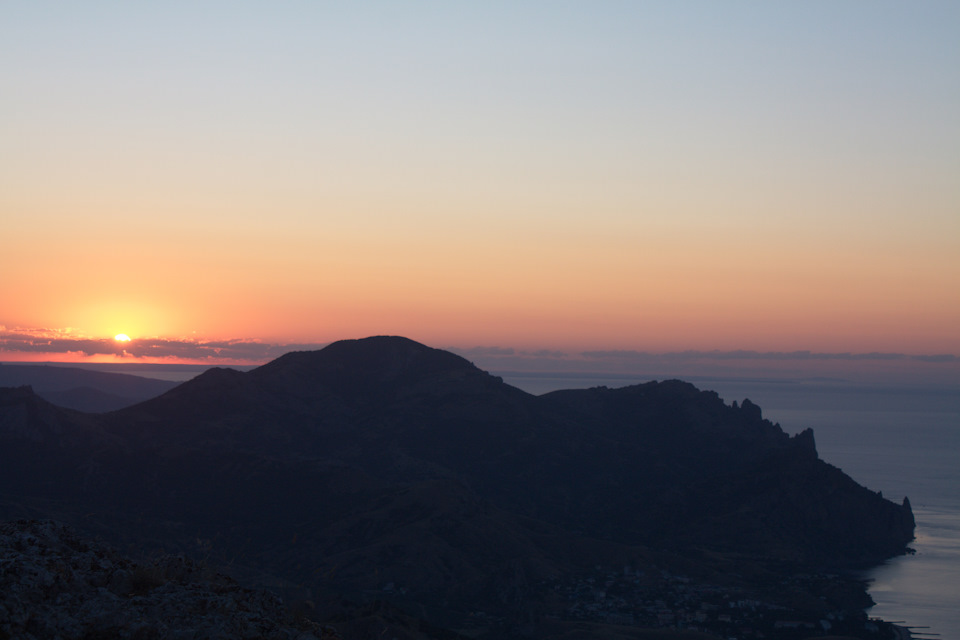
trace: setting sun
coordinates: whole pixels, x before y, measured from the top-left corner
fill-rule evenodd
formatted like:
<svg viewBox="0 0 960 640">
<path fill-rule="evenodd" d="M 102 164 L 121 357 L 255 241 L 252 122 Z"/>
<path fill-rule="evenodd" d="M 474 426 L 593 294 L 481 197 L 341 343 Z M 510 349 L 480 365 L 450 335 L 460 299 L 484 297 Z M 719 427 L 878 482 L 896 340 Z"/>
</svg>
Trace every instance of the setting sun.
<svg viewBox="0 0 960 640">
<path fill-rule="evenodd" d="M 115 341 L 122 342 L 127 342 L 131 341 L 131 339 L 128 335 L 121 333 L 119 334 L 118 334 L 114 337 Z"/>
</svg>

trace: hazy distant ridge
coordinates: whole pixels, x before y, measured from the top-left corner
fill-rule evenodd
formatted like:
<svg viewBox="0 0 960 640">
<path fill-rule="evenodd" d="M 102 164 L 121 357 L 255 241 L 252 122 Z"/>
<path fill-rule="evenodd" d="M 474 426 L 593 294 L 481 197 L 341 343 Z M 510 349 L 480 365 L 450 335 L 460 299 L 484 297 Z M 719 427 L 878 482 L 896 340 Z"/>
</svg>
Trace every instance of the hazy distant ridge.
<svg viewBox="0 0 960 640">
<path fill-rule="evenodd" d="M 31 386 L 38 395 L 58 406 L 89 412 L 104 412 L 119 409 L 159 395 L 174 387 L 178 383 L 133 375 L 57 366 L 9 364 L 0 366 L 0 387 Z"/>
</svg>

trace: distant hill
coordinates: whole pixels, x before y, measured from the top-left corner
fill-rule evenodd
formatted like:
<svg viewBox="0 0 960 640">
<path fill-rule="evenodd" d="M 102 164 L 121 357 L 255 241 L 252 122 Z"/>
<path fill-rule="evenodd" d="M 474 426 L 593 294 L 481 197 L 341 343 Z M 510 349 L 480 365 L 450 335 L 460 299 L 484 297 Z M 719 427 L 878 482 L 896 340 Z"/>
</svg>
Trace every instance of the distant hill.
<svg viewBox="0 0 960 640">
<path fill-rule="evenodd" d="M 38 395 L 56 405 L 85 412 L 100 413 L 120 409 L 157 396 L 175 387 L 178 383 L 133 375 L 105 372 L 73 367 L 40 365 L 0 364 L 0 387 L 31 386 Z"/>
<path fill-rule="evenodd" d="M 384 599 L 444 626 L 476 624 L 490 632 L 511 620 L 514 629 L 555 618 L 564 605 L 553 596 L 564 581 L 614 567 L 619 575 L 668 576 L 680 573 L 766 597 L 780 606 L 863 607 L 863 585 L 800 588 L 785 578 L 795 573 L 868 566 L 904 551 L 915 527 L 909 503 L 893 504 L 819 459 L 811 430 L 790 438 L 749 400 L 727 405 L 717 395 L 680 381 L 653 382 L 617 389 L 598 388 L 531 396 L 453 354 L 396 336 L 337 342 L 320 351 L 292 353 L 247 373 L 215 368 L 146 402 L 98 417 L 55 408 L 26 389 L 0 390 L 0 517 L 59 517 L 123 545 L 200 554 L 224 563 L 256 584 L 296 584 L 318 598 Z"/>
</svg>

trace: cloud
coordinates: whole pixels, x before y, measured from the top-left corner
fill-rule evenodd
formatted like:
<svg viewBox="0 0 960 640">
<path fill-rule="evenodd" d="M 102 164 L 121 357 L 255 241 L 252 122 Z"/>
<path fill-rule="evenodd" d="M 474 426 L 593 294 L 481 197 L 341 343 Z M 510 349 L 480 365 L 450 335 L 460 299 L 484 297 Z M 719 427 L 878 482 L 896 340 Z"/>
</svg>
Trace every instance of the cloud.
<svg viewBox="0 0 960 640">
<path fill-rule="evenodd" d="M 496 346 L 485 347 L 483 346 L 479 346 L 467 349 L 462 349 L 454 347 L 449 347 L 447 349 L 465 357 L 490 356 L 510 356 L 515 355 L 516 351 L 512 348 L 504 348 Z"/>
<path fill-rule="evenodd" d="M 215 364 L 246 363 L 263 363 L 289 352 L 315 350 L 325 347 L 328 343 L 271 343 L 247 339 L 225 340 L 172 339 L 155 337 L 137 338 L 130 342 L 120 343 L 110 338 L 90 338 L 71 328 L 11 328 L 0 325 L 0 360 L 4 353 L 48 354 L 51 359 L 66 356 L 114 356 L 130 360 L 145 359 L 193 360 Z M 949 354 L 919 355 L 879 352 L 866 353 L 793 351 L 787 352 L 763 352 L 751 350 L 709 351 L 686 351 L 655 353 L 633 350 L 594 350 L 571 354 L 561 351 L 545 349 L 529 352 L 508 347 L 492 346 L 478 346 L 466 349 L 451 347 L 447 349 L 469 359 L 488 360 L 483 366 L 492 367 L 542 365 L 544 369 L 577 367 L 581 369 L 589 362 L 594 367 L 668 367 L 703 366 L 709 363 L 742 363 L 746 367 L 751 362 L 881 362 L 909 361 L 928 363 L 960 363 L 960 357 Z"/>
<path fill-rule="evenodd" d="M 0 329 L 0 353 L 9 352 L 58 355 L 71 354 L 81 354 L 85 356 L 110 355 L 126 358 L 137 359 L 145 358 L 198 360 L 214 362 L 263 362 L 292 351 L 320 349 L 327 343 L 272 344 L 253 340 L 228 340 L 210 341 L 187 339 L 139 338 L 129 342 L 120 343 L 110 338 L 91 338 L 73 335 L 72 330 L 4 328 Z"/>
<path fill-rule="evenodd" d="M 925 362 L 938 363 L 950 363 L 960 361 L 958 356 L 950 354 L 939 354 L 935 355 L 918 355 L 912 356 L 913 359 Z"/>
<path fill-rule="evenodd" d="M 567 353 L 560 351 L 556 351 L 552 350 L 542 349 L 530 353 L 531 356 L 539 357 L 558 358 L 563 358 L 567 357 Z"/>
<path fill-rule="evenodd" d="M 654 354 L 632 350 L 597 350 L 595 351 L 585 351 L 580 354 L 588 358 L 607 359 L 611 358 L 622 359 L 635 359 L 656 358 Z"/>
<path fill-rule="evenodd" d="M 849 360 L 853 361 L 872 360 L 899 360 L 911 357 L 905 354 L 876 352 L 864 353 L 854 353 L 844 352 L 836 353 L 803 351 L 781 352 L 762 352 L 750 350 L 715 351 L 694 351 L 670 352 L 659 354 L 630 350 L 601 350 L 599 351 L 585 351 L 580 354 L 584 357 L 594 359 L 626 359 L 642 361 L 724 360 L 764 360 L 787 361 L 810 360 Z M 921 359 L 941 356 L 912 356 Z"/>
</svg>

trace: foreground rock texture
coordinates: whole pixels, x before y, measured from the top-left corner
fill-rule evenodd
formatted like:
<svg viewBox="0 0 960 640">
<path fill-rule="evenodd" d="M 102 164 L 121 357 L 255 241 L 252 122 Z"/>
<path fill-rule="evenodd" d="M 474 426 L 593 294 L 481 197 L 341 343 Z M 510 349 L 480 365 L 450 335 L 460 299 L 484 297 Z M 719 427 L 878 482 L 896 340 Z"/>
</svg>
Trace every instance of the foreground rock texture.
<svg viewBox="0 0 960 640">
<path fill-rule="evenodd" d="M 234 580 L 203 568 L 183 557 L 165 556 L 147 564 L 134 562 L 106 546 L 79 538 L 72 530 L 57 522 L 22 520 L 0 524 L 0 638 L 29 640 L 51 638 L 92 640 L 96 638 L 166 639 L 183 638 L 258 638 L 282 640 L 332 640 L 339 637 L 333 630 L 305 621 L 285 621 L 286 611 L 277 596 L 264 591 L 241 588 Z"/>
</svg>

